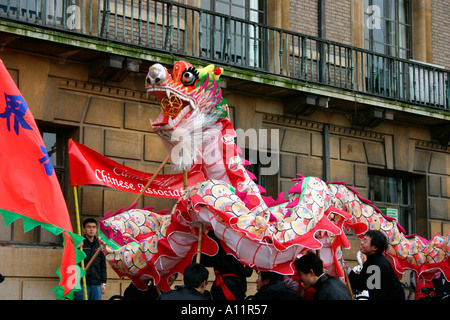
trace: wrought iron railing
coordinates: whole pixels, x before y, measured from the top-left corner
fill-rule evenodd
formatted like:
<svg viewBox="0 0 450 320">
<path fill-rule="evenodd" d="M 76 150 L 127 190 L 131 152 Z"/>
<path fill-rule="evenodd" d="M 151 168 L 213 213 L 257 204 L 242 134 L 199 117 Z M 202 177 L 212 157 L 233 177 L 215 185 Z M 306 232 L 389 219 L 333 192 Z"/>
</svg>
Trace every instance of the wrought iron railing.
<svg viewBox="0 0 450 320">
<path fill-rule="evenodd" d="M 194 58 L 249 70 L 254 72 L 281 76 L 292 80 L 323 85 L 412 104 L 417 104 L 436 109 L 450 110 L 450 71 L 444 68 L 415 61 L 395 58 L 355 47 L 261 24 L 165 0 L 0 0 L 0 18 L 81 35 L 86 35 L 106 41 L 117 42 L 121 44 L 141 47 L 155 51 Z"/>
</svg>

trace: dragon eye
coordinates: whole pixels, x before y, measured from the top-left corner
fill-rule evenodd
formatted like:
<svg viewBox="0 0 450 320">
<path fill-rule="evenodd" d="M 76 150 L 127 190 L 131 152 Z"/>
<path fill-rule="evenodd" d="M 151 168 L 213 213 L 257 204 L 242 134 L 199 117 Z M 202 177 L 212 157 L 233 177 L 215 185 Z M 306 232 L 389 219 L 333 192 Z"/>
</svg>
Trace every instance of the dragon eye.
<svg viewBox="0 0 450 320">
<path fill-rule="evenodd" d="M 181 76 L 181 82 L 186 86 L 193 86 L 198 79 L 198 72 L 194 69 L 196 68 L 189 68 L 185 70 L 184 70 Z"/>
</svg>

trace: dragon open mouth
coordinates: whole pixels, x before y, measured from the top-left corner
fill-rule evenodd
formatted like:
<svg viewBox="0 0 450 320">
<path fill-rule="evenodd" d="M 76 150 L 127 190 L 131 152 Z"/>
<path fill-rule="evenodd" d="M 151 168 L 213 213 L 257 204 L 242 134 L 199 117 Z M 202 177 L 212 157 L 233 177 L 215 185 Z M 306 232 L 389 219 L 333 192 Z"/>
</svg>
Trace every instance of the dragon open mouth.
<svg viewBox="0 0 450 320">
<path fill-rule="evenodd" d="M 150 88 L 147 92 L 152 94 L 156 96 L 160 101 L 161 114 L 157 118 L 154 122 L 150 120 L 152 127 L 158 127 L 161 129 L 169 129 L 175 127 L 184 117 L 191 109 L 195 109 L 195 105 L 192 99 L 182 95 L 175 91 L 170 88 Z"/>
</svg>

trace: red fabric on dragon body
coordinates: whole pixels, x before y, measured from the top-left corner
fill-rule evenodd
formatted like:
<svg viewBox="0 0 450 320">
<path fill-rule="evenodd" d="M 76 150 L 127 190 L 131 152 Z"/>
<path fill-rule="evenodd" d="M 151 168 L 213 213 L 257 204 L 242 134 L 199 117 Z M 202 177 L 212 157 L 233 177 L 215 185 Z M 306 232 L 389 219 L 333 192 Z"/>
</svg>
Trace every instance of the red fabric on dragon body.
<svg viewBox="0 0 450 320">
<path fill-rule="evenodd" d="M 379 228 L 387 234 L 391 242 L 389 254 L 396 259 L 398 270 L 409 268 L 417 270 L 431 270 L 437 266 L 442 269 L 448 268 L 449 258 L 449 239 L 436 237 L 426 245 L 416 237 L 408 239 L 402 234 L 394 222 L 387 222 L 375 208 L 357 195 L 355 191 L 343 184 L 329 184 L 316 177 L 296 177 L 297 182 L 289 192 L 287 201 L 282 197 L 272 202 L 261 194 L 265 191 L 255 183 L 252 176 L 245 168 L 247 161 L 239 157 L 239 149 L 235 142 L 236 133 L 229 118 L 228 103 L 222 96 L 218 81 L 223 70 L 212 65 L 197 69 L 187 62 L 180 61 L 175 64 L 171 73 L 159 63 L 150 67 L 146 80 L 146 91 L 160 101 L 161 113 L 152 125 L 153 129 L 161 138 L 171 156 L 172 163 L 177 171 L 196 169 L 203 172 L 206 180 L 186 189 L 169 214 L 162 214 L 142 209 L 130 209 L 105 216 L 100 226 L 105 236 L 105 254 L 113 269 L 121 276 L 128 276 L 141 290 L 146 288 L 146 278 L 153 278 L 163 291 L 168 289 L 166 278 L 176 272 L 181 273 L 196 253 L 199 225 L 203 225 L 205 231 L 215 233 L 225 250 L 243 263 L 260 270 L 271 270 L 288 275 L 294 273 L 293 262 L 307 250 L 319 250 L 329 272 L 339 276 L 343 276 L 335 255 L 338 245 L 348 249 L 349 243 L 342 229 L 351 228 L 357 235 L 369 228 Z M 217 251 L 217 245 L 205 234 L 202 249 L 203 254 L 214 255 Z M 435 266 L 427 268 L 432 254 Z M 419 251 L 424 255 L 419 259 L 411 259 L 411 255 L 416 257 Z"/>
</svg>

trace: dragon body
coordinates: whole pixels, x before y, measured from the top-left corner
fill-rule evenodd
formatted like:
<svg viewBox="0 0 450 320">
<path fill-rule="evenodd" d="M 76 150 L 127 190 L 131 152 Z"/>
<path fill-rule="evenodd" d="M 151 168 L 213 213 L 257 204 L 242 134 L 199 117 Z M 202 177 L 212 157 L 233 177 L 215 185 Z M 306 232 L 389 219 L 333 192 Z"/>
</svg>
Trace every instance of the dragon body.
<svg viewBox="0 0 450 320">
<path fill-rule="evenodd" d="M 244 168 L 249 163 L 240 157 L 239 147 L 235 143 L 236 134 L 230 121 L 227 102 L 222 96 L 218 81 L 223 70 L 212 65 L 197 69 L 187 62 L 176 62 L 171 73 L 159 63 L 150 67 L 146 80 L 146 90 L 161 102 L 161 113 L 152 124 L 153 130 L 160 135 L 171 156 L 172 164 L 179 170 L 197 170 L 202 172 L 205 178 L 202 182 L 186 188 L 169 213 L 155 212 L 145 209 L 130 208 L 106 215 L 101 222 L 106 258 L 119 276 L 129 277 L 138 288 L 145 290 L 147 279 L 151 278 L 164 290 L 168 290 L 167 277 L 176 272 L 183 273 L 185 266 L 190 263 L 197 251 L 199 233 L 204 231 L 201 246 L 202 253 L 213 256 L 218 252 L 217 243 L 208 237 L 208 231 L 214 233 L 227 253 L 233 255 L 244 264 L 259 270 L 270 270 L 287 275 L 294 274 L 293 262 L 308 250 L 318 250 L 329 273 L 342 276 L 342 271 L 336 257 L 338 247 L 351 247 L 344 231 L 353 230 L 359 237 L 368 229 L 377 229 L 383 231 L 389 239 L 388 255 L 399 273 L 411 268 L 420 274 L 441 271 L 450 279 L 450 234 L 446 237 L 436 236 L 429 241 L 416 236 L 406 236 L 396 221 L 382 215 L 380 211 L 367 200 L 360 197 L 356 191 L 343 183 L 327 183 L 316 177 L 304 177 L 297 174 L 296 183 L 288 192 L 287 199 L 281 193 L 276 200 L 264 196 L 265 191 L 256 183 L 252 174 Z"/>
</svg>

